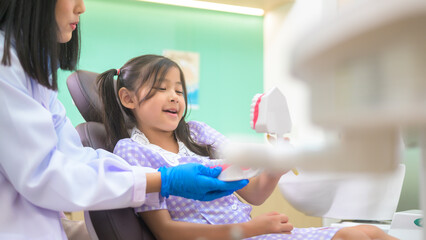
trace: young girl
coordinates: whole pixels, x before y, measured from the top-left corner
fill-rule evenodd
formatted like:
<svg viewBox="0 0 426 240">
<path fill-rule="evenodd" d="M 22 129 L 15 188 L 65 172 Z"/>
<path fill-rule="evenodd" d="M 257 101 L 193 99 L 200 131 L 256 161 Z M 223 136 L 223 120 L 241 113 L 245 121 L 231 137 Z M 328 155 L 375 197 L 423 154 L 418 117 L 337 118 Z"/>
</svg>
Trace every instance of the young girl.
<svg viewBox="0 0 426 240">
<path fill-rule="evenodd" d="M 158 168 L 162 172 L 167 172 L 170 167 L 194 161 L 206 165 L 213 156 L 216 148 L 225 142 L 224 136 L 205 124 L 198 122 L 185 122 L 187 99 L 183 73 L 176 63 L 165 57 L 154 55 L 144 55 L 130 60 L 118 70 L 112 69 L 100 75 L 98 81 L 103 103 L 105 107 L 105 125 L 112 145 L 116 144 L 114 152 L 128 161 L 130 164 Z M 136 210 L 148 225 L 157 239 L 231 239 L 232 232 L 241 238 L 260 239 L 361 239 L 395 239 L 374 226 L 360 226 L 340 229 L 336 228 L 320 228 L 294 229 L 285 215 L 273 212 L 251 219 L 250 215 L 251 207 L 239 201 L 235 194 L 209 202 L 204 202 L 166 195 L 166 201 L 160 206 L 155 207 L 144 205 Z M 281 176 L 264 173 L 252 179 L 246 187 L 238 191 L 238 195 L 251 204 L 260 205 L 271 194 Z M 124 125 L 125 117 L 136 123 L 130 135 Z M 114 75 L 118 75 L 115 88 Z"/>
<path fill-rule="evenodd" d="M 74 211 L 131 207 L 139 206 L 144 203 L 155 203 L 155 196 L 146 197 L 146 192 L 160 192 L 207 200 L 223 196 L 246 185 L 244 182 L 228 184 L 216 179 L 221 170 L 207 168 L 201 165 L 178 166 L 171 171 L 160 173 L 153 169 L 131 166 L 121 158 L 109 152 L 83 147 L 77 132 L 66 115 L 64 107 L 57 98 L 57 69 L 75 70 L 78 61 L 79 45 L 78 23 L 81 16 L 85 11 L 83 0 L 0 0 L 0 100 L 1 104 L 0 117 L 0 239 L 39 239 L 50 240 L 67 239 L 61 224 L 61 211 Z M 164 181 L 174 177 L 177 181 Z"/>
</svg>

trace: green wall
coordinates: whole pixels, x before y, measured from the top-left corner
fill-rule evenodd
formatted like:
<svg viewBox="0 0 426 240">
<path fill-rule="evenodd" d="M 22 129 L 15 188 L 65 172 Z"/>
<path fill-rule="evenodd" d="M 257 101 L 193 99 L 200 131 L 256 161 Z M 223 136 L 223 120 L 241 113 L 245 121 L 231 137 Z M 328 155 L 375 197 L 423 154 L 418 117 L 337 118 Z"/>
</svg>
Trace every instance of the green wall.
<svg viewBox="0 0 426 240">
<path fill-rule="evenodd" d="M 227 135 L 247 135 L 258 136 L 250 128 L 250 106 L 252 97 L 257 93 L 263 92 L 263 17 L 250 16 L 189 8 L 125 0 L 85 0 L 86 11 L 81 18 L 82 48 L 79 69 L 97 72 L 102 72 L 111 68 L 119 68 L 128 60 L 133 57 L 144 54 L 162 54 L 164 50 L 175 50 L 196 52 L 200 53 L 200 86 L 199 109 L 191 111 L 186 120 L 197 120 L 205 122 Z M 65 84 L 65 79 L 70 73 L 61 71 L 60 76 L 59 97 L 67 109 L 67 113 L 74 126 L 84 121 L 72 101 Z"/>
<path fill-rule="evenodd" d="M 407 147 L 404 151 L 403 159 L 402 163 L 404 163 L 406 167 L 406 173 L 404 179 L 403 186 L 400 197 L 398 206 L 397 211 L 401 211 L 415 209 L 420 209 L 419 198 L 419 192 L 420 188 L 419 183 L 420 179 L 419 179 L 421 168 L 421 151 L 419 147 Z"/>
</svg>

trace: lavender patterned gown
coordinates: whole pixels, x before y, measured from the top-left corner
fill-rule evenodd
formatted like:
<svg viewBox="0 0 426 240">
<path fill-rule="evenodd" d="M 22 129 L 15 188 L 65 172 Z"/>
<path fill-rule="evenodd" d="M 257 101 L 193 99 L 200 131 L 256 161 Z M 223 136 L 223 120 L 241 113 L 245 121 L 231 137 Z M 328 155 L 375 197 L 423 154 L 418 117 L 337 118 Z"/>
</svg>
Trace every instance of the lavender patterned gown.
<svg viewBox="0 0 426 240">
<path fill-rule="evenodd" d="M 199 201 L 175 196 L 171 196 L 164 201 L 158 206 L 151 206 L 143 205 L 135 210 L 135 212 L 142 212 L 163 209 L 167 209 L 173 220 L 187 222 L 209 224 L 226 224 L 248 222 L 250 219 L 251 206 L 247 204 L 241 203 L 235 195 L 231 195 L 207 202 Z M 151 144 L 142 132 L 135 128 L 132 133 L 132 137 L 127 139 L 123 139 L 118 142 L 113 152 L 120 156 L 132 165 L 137 165 L 156 169 L 162 166 L 174 166 L 190 162 L 197 162 L 204 165 L 209 166 L 209 158 L 205 157 L 199 156 L 189 150 L 182 142 L 178 142 L 179 146 L 179 154 L 169 152 L 155 145 Z M 300 239 L 307 240 L 311 239 L 320 240 L 326 240 L 332 238 L 339 228 L 322 227 L 320 228 L 296 228 L 289 234 L 269 234 L 248 238 L 257 240 L 266 239 L 270 240 L 277 239 Z M 206 124 L 200 122 L 192 121 L 187 124 L 189 124 L 191 135 L 196 142 L 204 144 L 209 144 L 216 148 L 226 142 L 226 138 L 221 134 Z"/>
</svg>

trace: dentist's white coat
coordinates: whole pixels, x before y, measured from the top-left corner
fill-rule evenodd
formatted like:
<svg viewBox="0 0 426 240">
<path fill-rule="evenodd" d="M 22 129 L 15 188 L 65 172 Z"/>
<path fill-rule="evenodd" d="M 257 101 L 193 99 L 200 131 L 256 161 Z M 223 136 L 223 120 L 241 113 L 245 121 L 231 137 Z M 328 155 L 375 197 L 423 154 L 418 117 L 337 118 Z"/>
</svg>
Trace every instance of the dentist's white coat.
<svg viewBox="0 0 426 240">
<path fill-rule="evenodd" d="M 129 207 L 140 206 L 144 201 L 154 203 L 158 200 L 158 194 L 148 194 L 150 199 L 146 199 L 146 178 L 145 173 L 155 171 L 153 169 L 129 166 L 124 160 L 103 150 L 95 150 L 82 147 L 78 134 L 66 116 L 64 107 L 57 98 L 57 92 L 49 90 L 26 76 L 20 64 L 15 51 L 11 48 L 11 66 L 0 65 L 0 239 L 36 239 L 51 240 L 66 239 L 61 226 L 59 211 L 74 211 L 86 209 L 95 209 Z M 0 31 L 0 60 L 3 56 L 4 42 L 4 33 Z"/>
</svg>

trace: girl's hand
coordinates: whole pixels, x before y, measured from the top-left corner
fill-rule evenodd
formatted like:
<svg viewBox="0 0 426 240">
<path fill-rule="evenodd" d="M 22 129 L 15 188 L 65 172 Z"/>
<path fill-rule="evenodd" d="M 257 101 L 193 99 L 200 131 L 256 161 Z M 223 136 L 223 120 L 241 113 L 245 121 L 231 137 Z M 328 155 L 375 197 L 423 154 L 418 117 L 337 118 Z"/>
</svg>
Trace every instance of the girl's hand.
<svg viewBox="0 0 426 240">
<path fill-rule="evenodd" d="M 275 136 L 270 134 L 266 134 L 266 138 L 268 142 L 274 145 L 274 143 L 275 145 L 277 141 Z M 288 143 L 290 142 L 290 138 L 286 137 L 282 138 L 284 139 L 284 142 Z"/>
<path fill-rule="evenodd" d="M 279 177 L 287 173 L 289 171 L 287 170 L 283 171 L 274 172 L 268 171 L 268 174 L 272 176 L 270 177 Z M 266 134 L 266 138 L 268 142 L 274 145 L 278 142 L 277 141 L 276 137 L 270 134 Z M 286 137 L 284 137 L 283 139 L 284 141 L 282 142 L 289 144 L 290 147 L 290 138 Z M 298 175 L 298 173 L 297 169 L 293 168 L 295 169 L 291 169 L 295 175 Z"/>
<path fill-rule="evenodd" d="M 247 222 L 249 231 L 254 231 L 252 236 L 275 233 L 290 233 L 294 226 L 290 223 L 288 223 L 288 218 L 286 215 L 275 212 L 271 212 L 255 217 L 251 221 Z"/>
</svg>

